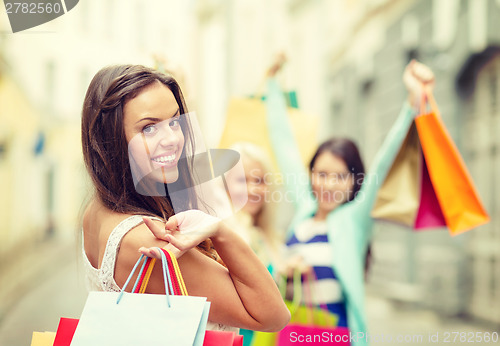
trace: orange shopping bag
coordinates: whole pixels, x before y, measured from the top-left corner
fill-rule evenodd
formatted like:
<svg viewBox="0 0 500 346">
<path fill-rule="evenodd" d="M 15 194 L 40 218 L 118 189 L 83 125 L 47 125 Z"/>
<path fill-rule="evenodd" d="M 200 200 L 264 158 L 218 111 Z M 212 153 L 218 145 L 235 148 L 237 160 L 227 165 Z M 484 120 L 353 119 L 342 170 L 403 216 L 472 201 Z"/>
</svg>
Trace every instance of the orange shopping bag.
<svg viewBox="0 0 500 346">
<path fill-rule="evenodd" d="M 431 108 L 431 112 L 418 116 L 415 120 L 421 145 L 432 184 L 451 235 L 456 235 L 488 222 L 489 217 L 481 202 L 471 177 L 460 154 L 447 130 L 441 118 L 433 96 L 430 92 L 426 94 Z"/>
</svg>

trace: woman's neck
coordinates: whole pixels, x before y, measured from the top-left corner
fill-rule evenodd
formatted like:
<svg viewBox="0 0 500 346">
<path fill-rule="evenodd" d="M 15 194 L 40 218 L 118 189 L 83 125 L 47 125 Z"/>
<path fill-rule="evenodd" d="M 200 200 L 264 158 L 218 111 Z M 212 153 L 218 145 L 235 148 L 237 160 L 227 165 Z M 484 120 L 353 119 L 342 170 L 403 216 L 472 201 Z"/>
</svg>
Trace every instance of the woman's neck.
<svg viewBox="0 0 500 346">
<path fill-rule="evenodd" d="M 325 221 L 327 218 L 328 214 L 330 211 L 331 210 L 322 209 L 318 209 L 316 213 L 313 218 L 316 221 Z"/>
</svg>

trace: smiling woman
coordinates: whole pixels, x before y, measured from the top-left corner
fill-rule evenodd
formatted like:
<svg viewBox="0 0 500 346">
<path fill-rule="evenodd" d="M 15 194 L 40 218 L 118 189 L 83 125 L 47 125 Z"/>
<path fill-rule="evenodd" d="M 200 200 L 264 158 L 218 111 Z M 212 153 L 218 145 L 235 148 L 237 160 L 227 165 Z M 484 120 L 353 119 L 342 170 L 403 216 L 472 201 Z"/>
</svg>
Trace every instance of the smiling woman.
<svg viewBox="0 0 500 346">
<path fill-rule="evenodd" d="M 138 184 L 145 185 L 144 178 L 152 182 L 166 184 L 176 182 L 179 176 L 178 163 L 184 149 L 184 135 L 182 127 L 187 128 L 186 124 L 181 126 L 179 107 L 171 90 L 158 81 L 149 86 L 140 94 L 125 104 L 124 111 L 124 129 L 129 151 L 129 158 L 136 188 Z"/>
<path fill-rule="evenodd" d="M 195 148 L 194 133 L 180 88 L 173 78 L 143 66 L 127 65 L 107 67 L 98 72 L 90 84 L 85 98 L 82 115 L 82 144 L 85 164 L 95 188 L 95 195 L 88 205 L 83 216 L 83 257 L 89 287 L 94 290 L 119 291 L 139 256 L 139 247 L 145 255 L 154 256 L 150 249 L 156 247 L 168 248 L 176 254 L 189 294 L 197 296 L 205 296 L 211 303 L 209 319 L 211 329 L 225 329 L 233 327 L 267 331 L 279 331 L 288 321 L 290 315 L 271 276 L 252 250 L 222 220 L 198 210 L 198 201 L 203 202 L 193 188 L 193 167 Z M 146 293 L 165 293 L 161 266 L 155 266 Z"/>
</svg>

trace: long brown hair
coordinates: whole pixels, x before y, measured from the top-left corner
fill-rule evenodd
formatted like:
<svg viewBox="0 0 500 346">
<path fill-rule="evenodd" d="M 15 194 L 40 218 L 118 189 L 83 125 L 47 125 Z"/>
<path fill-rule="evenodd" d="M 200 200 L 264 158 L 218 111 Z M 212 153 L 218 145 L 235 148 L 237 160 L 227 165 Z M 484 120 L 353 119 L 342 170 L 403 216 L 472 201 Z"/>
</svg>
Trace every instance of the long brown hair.
<svg viewBox="0 0 500 346">
<path fill-rule="evenodd" d="M 110 210 L 121 213 L 157 216 L 166 220 L 175 213 L 168 192 L 168 188 L 165 183 L 164 190 L 167 196 L 149 196 L 140 194 L 134 185 L 128 154 L 128 145 L 125 134 L 123 120 L 125 103 L 135 97 L 145 88 L 155 83 L 160 82 L 171 90 L 179 106 L 181 116 L 188 112 L 181 90 L 175 79 L 152 69 L 139 65 L 118 65 L 103 68 L 93 78 L 88 88 L 83 104 L 81 133 L 83 156 L 86 168 L 93 182 L 96 197 Z M 191 125 L 187 117 L 180 117 L 184 120 L 180 122 L 185 142 L 182 154 L 178 164 L 179 174 L 176 190 L 184 194 L 180 199 L 183 204 L 179 206 L 176 199 L 176 211 L 188 210 L 197 208 L 197 199 L 193 188 L 188 188 L 193 186 L 193 180 L 191 176 L 195 147 L 193 134 Z M 197 246 L 204 252 L 216 259 L 210 240 L 206 241 Z M 179 184 L 187 188 L 179 190 Z"/>
<path fill-rule="evenodd" d="M 328 152 L 344 161 L 350 172 L 353 176 L 354 180 L 353 192 L 346 202 L 352 201 L 357 195 L 361 188 L 365 172 L 364 166 L 357 146 L 352 140 L 345 138 L 331 138 L 320 145 L 311 160 L 309 166 L 310 173 L 312 171 L 317 158 L 324 152 Z"/>
</svg>

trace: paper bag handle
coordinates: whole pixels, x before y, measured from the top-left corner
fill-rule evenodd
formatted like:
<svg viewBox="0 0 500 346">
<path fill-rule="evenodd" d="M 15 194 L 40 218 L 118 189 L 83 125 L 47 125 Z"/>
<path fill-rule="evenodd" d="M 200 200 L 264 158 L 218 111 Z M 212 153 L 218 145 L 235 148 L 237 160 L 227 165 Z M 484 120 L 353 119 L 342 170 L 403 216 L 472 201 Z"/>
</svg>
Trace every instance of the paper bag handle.
<svg viewBox="0 0 500 346">
<path fill-rule="evenodd" d="M 163 275 L 164 279 L 165 291 L 167 302 L 168 307 L 172 306 L 171 305 L 170 298 L 170 292 L 174 292 L 170 276 L 170 274 L 165 253 L 160 248 L 156 248 L 159 250 L 162 260 Z M 118 305 L 122 298 L 126 288 L 128 285 L 133 275 L 137 269 L 142 260 L 144 259 L 144 261 L 139 272 L 138 277 L 135 283 L 133 291 L 134 291 L 143 272 L 147 261 L 148 257 L 142 254 L 134 266 L 131 272 L 121 290 L 116 302 Z"/>
<path fill-rule="evenodd" d="M 436 114 L 438 116 L 440 116 L 439 110 L 436 102 L 432 92 L 425 84 L 421 84 L 422 91 L 421 95 L 420 108 L 420 114 L 418 115 L 423 115 L 427 113 L 427 105 L 431 106 L 430 107 L 430 110 Z"/>
</svg>

